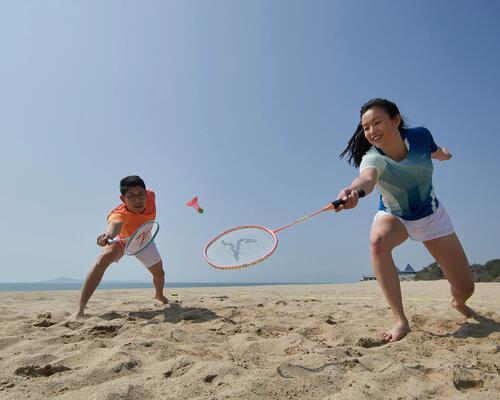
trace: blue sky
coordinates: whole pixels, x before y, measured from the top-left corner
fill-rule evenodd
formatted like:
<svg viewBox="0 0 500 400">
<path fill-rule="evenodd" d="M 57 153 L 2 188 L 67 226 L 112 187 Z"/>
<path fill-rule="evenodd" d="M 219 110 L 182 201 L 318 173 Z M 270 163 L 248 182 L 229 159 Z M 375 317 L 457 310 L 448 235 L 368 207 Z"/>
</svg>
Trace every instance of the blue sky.
<svg viewBox="0 0 500 400">
<path fill-rule="evenodd" d="M 5 1 L 0 3 L 0 119 L 2 188 L 0 192 L 2 261 L 0 281 L 37 281 L 64 276 L 83 279 L 99 252 L 94 239 L 104 230 L 107 213 L 119 202 L 118 181 L 124 176 L 138 173 L 157 194 L 158 221 L 162 226 L 156 242 L 163 256 L 168 281 L 315 282 L 351 282 L 370 272 L 368 233 L 379 200 L 374 193 L 351 212 L 325 214 L 279 234 L 279 249 L 268 262 L 239 271 L 215 271 L 203 262 L 202 249 L 211 236 L 238 224 L 261 224 L 274 229 L 323 206 L 356 176 L 357 171 L 338 158 L 358 122 L 360 106 L 372 97 L 385 97 L 395 101 L 412 126 L 427 126 L 438 144 L 448 147 L 455 157 L 450 161 L 435 164 L 434 182 L 437 196 L 445 204 L 471 262 L 483 263 L 499 256 L 499 136 L 496 121 L 499 107 L 500 3 L 492 1 L 249 1 L 45 1 Z M 421 244 L 409 241 L 395 251 L 396 265 L 420 268 L 434 261 Z M 131 257 L 109 268 L 105 279 L 150 279 L 148 272 Z M 196 193 L 207 213 L 200 215 L 184 205 Z"/>
</svg>

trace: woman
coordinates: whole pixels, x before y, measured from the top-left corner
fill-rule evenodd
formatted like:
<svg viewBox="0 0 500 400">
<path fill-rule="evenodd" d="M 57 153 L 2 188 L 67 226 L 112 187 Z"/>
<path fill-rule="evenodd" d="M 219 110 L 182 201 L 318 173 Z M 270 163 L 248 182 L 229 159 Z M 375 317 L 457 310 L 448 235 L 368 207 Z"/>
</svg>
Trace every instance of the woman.
<svg viewBox="0 0 500 400">
<path fill-rule="evenodd" d="M 474 281 L 468 261 L 450 220 L 441 202 L 435 197 L 432 182 L 433 167 L 431 158 L 442 161 L 449 160 L 452 156 L 447 149 L 436 145 L 429 131 L 424 128 L 406 128 L 397 106 L 388 100 L 376 98 L 363 105 L 360 112 L 360 122 L 346 149 L 341 154 L 341 158 L 346 157 L 349 163 L 360 168 L 359 177 L 353 180 L 350 186 L 341 190 L 337 198 L 347 201 L 344 205 L 338 207 L 336 211 L 353 208 L 357 205 L 359 196 L 357 190 L 364 190 L 368 195 L 377 185 L 380 191 L 380 203 L 379 210 L 375 215 L 370 235 L 371 262 L 378 282 L 394 315 L 395 326 L 382 334 L 384 340 L 390 342 L 401 340 L 410 330 L 409 323 L 404 313 L 399 278 L 391 251 L 409 237 L 414 240 L 421 241 L 440 266 L 451 286 L 452 306 L 466 317 L 470 317 L 473 312 L 465 303 L 474 291 Z"/>
</svg>

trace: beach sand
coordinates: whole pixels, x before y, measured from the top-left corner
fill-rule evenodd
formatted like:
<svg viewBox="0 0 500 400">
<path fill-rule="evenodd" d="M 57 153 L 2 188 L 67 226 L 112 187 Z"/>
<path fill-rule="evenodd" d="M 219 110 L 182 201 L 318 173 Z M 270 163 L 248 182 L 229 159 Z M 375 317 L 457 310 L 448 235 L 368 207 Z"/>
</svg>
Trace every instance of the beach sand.
<svg viewBox="0 0 500 400">
<path fill-rule="evenodd" d="M 79 292 L 0 292 L 0 399 L 101 399 L 106 400 L 129 399 L 410 399 L 500 399 L 500 283 L 479 283 L 469 305 L 482 314 L 482 318 L 466 320 L 450 306 L 449 288 L 446 281 L 429 282 L 402 282 L 404 303 L 413 330 L 400 342 L 385 344 L 380 339 L 381 330 L 392 327 L 392 316 L 375 281 L 336 285 L 317 285 L 168 289 L 166 293 L 172 303 L 168 306 L 156 306 L 152 300 L 153 289 L 98 290 L 90 300 L 87 319 L 75 322 L 66 321 L 76 308 Z"/>
</svg>

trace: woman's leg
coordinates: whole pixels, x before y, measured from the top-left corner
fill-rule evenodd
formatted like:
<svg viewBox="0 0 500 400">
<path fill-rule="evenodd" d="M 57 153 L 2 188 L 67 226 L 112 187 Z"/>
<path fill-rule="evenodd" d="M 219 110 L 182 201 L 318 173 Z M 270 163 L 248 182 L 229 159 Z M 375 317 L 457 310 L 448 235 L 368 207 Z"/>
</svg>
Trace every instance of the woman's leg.
<svg viewBox="0 0 500 400">
<path fill-rule="evenodd" d="M 410 329 L 408 321 L 405 316 L 402 301 L 399 276 L 392 255 L 392 250 L 403 242 L 408 238 L 408 234 L 403 224 L 395 217 L 389 214 L 381 214 L 375 220 L 372 226 L 370 237 L 370 246 L 372 266 L 378 282 L 393 313 L 396 323 L 394 327 L 382 334 L 384 340 L 390 342 L 400 340 Z"/>
<path fill-rule="evenodd" d="M 467 317 L 472 316 L 473 312 L 469 307 L 465 305 L 468 298 L 470 298 L 474 291 L 474 281 L 471 269 L 468 260 L 457 236 L 454 232 L 453 234 L 424 242 L 425 246 L 441 268 L 445 276 L 451 285 L 452 301 L 452 306 Z"/>
</svg>

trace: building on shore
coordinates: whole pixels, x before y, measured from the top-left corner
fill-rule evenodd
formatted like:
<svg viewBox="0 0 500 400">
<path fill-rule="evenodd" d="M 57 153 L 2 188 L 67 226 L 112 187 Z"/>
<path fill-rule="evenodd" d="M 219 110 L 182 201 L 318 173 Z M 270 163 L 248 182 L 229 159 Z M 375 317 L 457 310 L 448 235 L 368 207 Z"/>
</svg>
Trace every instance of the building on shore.
<svg viewBox="0 0 500 400">
<path fill-rule="evenodd" d="M 402 272 L 398 267 L 397 270 L 398 274 L 401 281 L 412 280 L 414 279 L 416 272 L 410 264 L 407 264 L 406 268 Z M 363 275 L 361 279 L 361 281 L 367 281 L 376 280 L 376 279 L 375 275 Z"/>
</svg>

